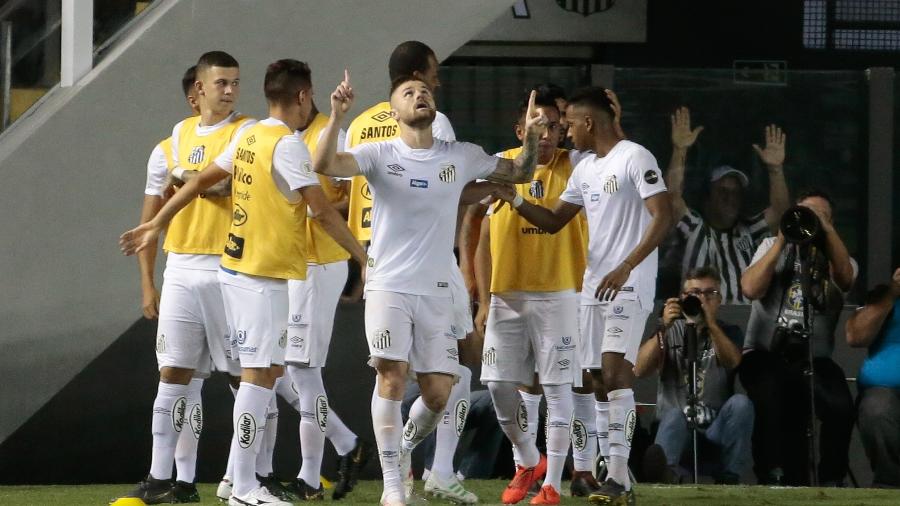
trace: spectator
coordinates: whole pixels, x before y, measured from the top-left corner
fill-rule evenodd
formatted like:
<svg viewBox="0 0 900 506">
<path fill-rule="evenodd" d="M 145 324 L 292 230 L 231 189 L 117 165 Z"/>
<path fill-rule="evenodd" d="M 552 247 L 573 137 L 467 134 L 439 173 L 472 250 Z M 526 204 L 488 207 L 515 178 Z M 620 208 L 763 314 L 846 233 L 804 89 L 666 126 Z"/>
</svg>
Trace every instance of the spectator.
<svg viewBox="0 0 900 506">
<path fill-rule="evenodd" d="M 750 456 L 750 442 L 753 424 L 753 406 L 746 396 L 733 391 L 734 371 L 741 361 L 741 346 L 743 338 L 740 328 L 717 320 L 717 312 L 722 300 L 718 271 L 710 266 L 692 270 L 686 276 L 681 297 L 668 299 L 663 311 L 662 326 L 657 333 L 642 345 L 634 372 L 640 377 L 656 372 L 660 373 L 657 394 L 657 416 L 659 426 L 654 445 L 645 453 L 644 479 L 653 482 L 676 483 L 685 473 L 679 466 L 682 458 L 690 454 L 691 431 L 687 415 L 691 369 L 685 341 L 686 322 L 682 313 L 681 301 L 689 295 L 701 299 L 703 316 L 698 323 L 697 390 L 699 407 L 696 421 L 703 438 L 718 447 L 719 455 L 699 455 L 704 468 L 721 467 L 713 472 L 717 483 L 736 484 Z"/>
<path fill-rule="evenodd" d="M 761 483 L 809 484 L 807 427 L 809 422 L 809 379 L 803 376 L 808 364 L 807 342 L 812 348 L 815 382 L 815 410 L 821 422 L 818 476 L 820 485 L 841 485 L 848 468 L 848 450 L 853 421 L 852 399 L 842 369 L 830 358 L 834 348 L 834 334 L 846 294 L 855 282 L 858 269 L 832 224 L 833 203 L 827 195 L 818 191 L 809 191 L 800 196 L 797 203 L 812 210 L 819 218 L 822 236 L 814 249 L 787 243 L 780 231 L 776 238 L 766 238 L 755 253 L 752 263 L 743 273 L 741 284 L 744 295 L 753 301 L 747 332 L 744 357 L 739 372 L 740 379 L 754 405 L 756 414 L 753 445 L 756 474 Z M 823 265 L 820 271 L 827 274 L 821 283 L 809 283 L 801 275 L 801 257 Z M 803 307 L 809 305 L 809 321 L 805 321 Z"/>
<path fill-rule="evenodd" d="M 860 392 L 858 403 L 858 424 L 862 441 L 873 470 L 873 487 L 900 487 L 900 269 L 898 267 L 888 285 L 880 285 L 870 292 L 864 305 L 846 323 L 846 335 L 848 344 L 853 347 L 869 347 L 869 353 L 860 370 L 858 377 Z"/>
<path fill-rule="evenodd" d="M 704 266 L 716 267 L 720 271 L 723 302 L 727 304 L 749 304 L 740 289 L 740 274 L 749 264 L 753 254 L 764 238 L 777 229 L 778 220 L 789 205 L 789 196 L 783 172 L 786 136 L 778 125 L 770 125 L 765 128 L 765 148 L 753 143 L 753 148 L 767 168 L 769 176 L 769 209 L 749 216 L 741 216 L 745 192 L 750 180 L 744 172 L 727 165 L 717 167 L 712 170 L 709 181 L 709 191 L 702 204 L 702 210 L 689 209 L 683 197 L 685 163 L 687 151 L 696 141 L 704 126 L 691 129 L 690 112 L 687 107 L 681 107 L 671 116 L 673 153 L 666 176 L 666 183 L 671 193 L 677 234 L 683 254 L 681 272 L 685 273 L 694 268 Z"/>
</svg>

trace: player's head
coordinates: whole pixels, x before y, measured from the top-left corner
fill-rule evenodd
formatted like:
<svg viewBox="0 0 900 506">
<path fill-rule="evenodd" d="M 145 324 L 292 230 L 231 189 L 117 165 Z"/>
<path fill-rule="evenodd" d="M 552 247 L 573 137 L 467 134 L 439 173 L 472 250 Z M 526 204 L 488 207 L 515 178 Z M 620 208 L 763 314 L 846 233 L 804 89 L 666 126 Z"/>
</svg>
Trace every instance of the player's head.
<svg viewBox="0 0 900 506">
<path fill-rule="evenodd" d="M 292 59 L 282 59 L 270 64 L 267 68 L 264 83 L 264 94 L 271 109 L 277 109 L 288 116 L 288 125 L 294 129 L 298 128 L 305 123 L 312 109 L 312 90 L 311 71 L 308 65 L 304 62 Z"/>
<path fill-rule="evenodd" d="M 392 81 L 390 97 L 391 114 L 398 123 L 417 129 L 424 128 L 429 128 L 435 119 L 436 111 L 432 90 L 424 81 L 413 76 L 400 76 Z"/>
<path fill-rule="evenodd" d="M 182 89 L 187 102 L 194 114 L 199 114 L 200 111 L 198 101 L 197 90 L 195 86 L 196 78 L 196 65 L 193 65 L 186 70 L 182 78 Z"/>
<path fill-rule="evenodd" d="M 566 118 L 566 109 L 568 104 L 566 92 L 563 88 L 553 83 L 545 83 L 534 87 L 538 94 L 551 99 L 555 102 L 559 111 L 561 128 L 560 143 L 560 147 L 565 144 L 568 125 Z"/>
<path fill-rule="evenodd" d="M 605 88 L 594 86 L 578 89 L 569 96 L 566 114 L 568 125 L 568 135 L 572 140 L 575 148 L 580 150 L 589 149 L 593 144 L 593 139 L 607 135 L 614 135 L 613 122 L 615 116 L 610 99 L 607 97 Z"/>
<path fill-rule="evenodd" d="M 388 67 L 389 71 L 389 76 L 392 82 L 403 76 L 412 76 L 424 82 L 433 90 L 440 86 L 438 75 L 438 61 L 434 52 L 430 47 L 419 41 L 407 41 L 398 45 L 391 54 Z"/>
<path fill-rule="evenodd" d="M 196 86 L 201 110 L 207 110 L 215 114 L 226 114 L 232 112 L 239 97 L 240 85 L 239 63 L 231 55 L 223 51 L 211 51 L 201 55 L 196 66 Z"/>
<path fill-rule="evenodd" d="M 544 164 L 549 163 L 561 139 L 560 112 L 554 99 L 538 90 L 535 100 L 535 107 L 540 110 L 546 115 L 548 122 L 547 126 L 540 135 L 538 149 L 538 164 Z M 525 116 L 527 112 L 531 90 L 528 89 L 519 105 L 517 121 L 515 125 L 515 132 L 518 139 L 524 142 L 525 134 Z"/>
</svg>

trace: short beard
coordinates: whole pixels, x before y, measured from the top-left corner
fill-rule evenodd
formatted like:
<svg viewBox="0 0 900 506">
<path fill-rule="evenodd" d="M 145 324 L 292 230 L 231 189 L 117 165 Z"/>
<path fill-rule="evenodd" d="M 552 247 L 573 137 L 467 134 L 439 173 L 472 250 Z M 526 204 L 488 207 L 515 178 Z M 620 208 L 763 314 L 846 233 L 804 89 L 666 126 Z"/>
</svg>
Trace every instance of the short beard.
<svg viewBox="0 0 900 506">
<path fill-rule="evenodd" d="M 422 129 L 428 127 L 433 123 L 436 116 L 436 110 L 430 109 L 428 115 L 420 117 L 414 114 L 413 117 L 406 123 L 411 127 L 417 129 Z"/>
</svg>

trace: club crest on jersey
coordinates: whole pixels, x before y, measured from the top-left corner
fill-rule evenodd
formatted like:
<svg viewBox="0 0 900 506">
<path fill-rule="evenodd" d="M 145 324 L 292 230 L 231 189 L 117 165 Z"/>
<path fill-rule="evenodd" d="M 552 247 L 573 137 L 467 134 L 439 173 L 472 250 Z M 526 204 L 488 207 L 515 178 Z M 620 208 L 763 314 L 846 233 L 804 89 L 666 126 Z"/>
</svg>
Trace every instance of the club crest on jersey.
<svg viewBox="0 0 900 506">
<path fill-rule="evenodd" d="M 604 192 L 610 194 L 617 192 L 619 188 L 617 180 L 615 175 L 610 175 L 604 179 L 603 190 Z"/>
<path fill-rule="evenodd" d="M 158 336 L 156 342 L 156 349 L 157 353 L 165 353 L 166 349 L 166 338 L 164 333 Z"/>
<path fill-rule="evenodd" d="M 488 365 L 490 366 L 495 365 L 496 361 L 496 351 L 494 347 L 491 347 L 483 352 L 482 360 L 484 365 Z"/>
<path fill-rule="evenodd" d="M 187 161 L 191 164 L 199 164 L 203 162 L 205 153 L 205 148 L 205 145 L 196 146 L 192 149 Z"/>
<path fill-rule="evenodd" d="M 539 199 L 544 197 L 544 191 L 543 182 L 539 180 L 533 180 L 529 189 L 529 194 L 534 198 Z"/>
<path fill-rule="evenodd" d="M 278 346 L 283 349 L 286 348 L 287 342 L 287 329 L 282 329 L 282 331 L 278 341 Z"/>
<path fill-rule="evenodd" d="M 455 181 L 456 172 L 455 165 L 449 163 L 441 164 L 441 170 L 439 174 L 439 178 L 441 182 L 447 183 L 451 183 Z"/>
</svg>

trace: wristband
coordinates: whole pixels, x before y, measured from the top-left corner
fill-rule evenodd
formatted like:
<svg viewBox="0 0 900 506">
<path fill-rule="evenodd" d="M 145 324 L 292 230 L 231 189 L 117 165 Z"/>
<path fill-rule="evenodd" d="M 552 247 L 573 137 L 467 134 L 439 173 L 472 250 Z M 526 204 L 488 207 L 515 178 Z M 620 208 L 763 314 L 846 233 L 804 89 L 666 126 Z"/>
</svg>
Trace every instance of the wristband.
<svg viewBox="0 0 900 506">
<path fill-rule="evenodd" d="M 185 171 L 186 170 L 180 167 L 175 167 L 172 171 L 172 175 L 176 178 L 183 181 L 183 175 Z"/>
<path fill-rule="evenodd" d="M 512 202 L 511 201 L 511 206 L 514 208 L 519 208 L 517 207 L 521 206 L 524 201 L 523 197 L 519 194 L 516 194 L 516 195 Z"/>
</svg>

